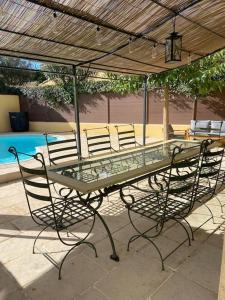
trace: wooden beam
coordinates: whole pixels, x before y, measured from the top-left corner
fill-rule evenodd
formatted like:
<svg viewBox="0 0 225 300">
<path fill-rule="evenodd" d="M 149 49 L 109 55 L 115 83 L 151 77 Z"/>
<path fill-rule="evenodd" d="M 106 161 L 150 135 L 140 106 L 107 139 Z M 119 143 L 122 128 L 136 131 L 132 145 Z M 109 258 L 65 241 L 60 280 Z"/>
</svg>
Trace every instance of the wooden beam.
<svg viewBox="0 0 225 300">
<path fill-rule="evenodd" d="M 164 87 L 164 91 L 163 108 L 163 140 L 165 141 L 169 139 L 169 87 L 170 86 L 166 85 Z"/>
<path fill-rule="evenodd" d="M 195 120 L 197 119 L 197 98 L 195 95 L 193 105 L 193 110 L 192 119 Z"/>
</svg>

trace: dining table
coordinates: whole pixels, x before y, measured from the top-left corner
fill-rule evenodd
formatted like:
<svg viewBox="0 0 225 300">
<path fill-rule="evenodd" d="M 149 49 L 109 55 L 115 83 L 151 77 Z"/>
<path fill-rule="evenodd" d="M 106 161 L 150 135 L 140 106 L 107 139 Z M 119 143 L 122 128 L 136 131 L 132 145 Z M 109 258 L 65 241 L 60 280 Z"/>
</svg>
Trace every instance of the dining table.
<svg viewBox="0 0 225 300">
<path fill-rule="evenodd" d="M 111 260 L 119 261 L 119 257 L 117 253 L 111 232 L 105 220 L 99 211 L 104 199 L 114 192 L 118 191 L 126 184 L 135 180 L 149 177 L 155 173 L 169 168 L 171 163 L 171 159 L 173 152 L 176 147 L 180 147 L 184 150 L 181 155 L 176 158 L 179 160 L 183 160 L 192 156 L 197 155 L 200 151 L 201 145 L 201 141 L 192 141 L 174 139 L 166 141 L 161 141 L 148 144 L 144 146 L 138 146 L 120 151 L 116 151 L 80 160 L 66 161 L 59 164 L 47 167 L 48 178 L 52 181 L 58 183 L 75 191 L 77 196 L 82 203 L 95 211 L 105 228 L 109 238 L 112 248 Z M 217 145 L 217 142 L 213 142 L 213 147 Z"/>
</svg>

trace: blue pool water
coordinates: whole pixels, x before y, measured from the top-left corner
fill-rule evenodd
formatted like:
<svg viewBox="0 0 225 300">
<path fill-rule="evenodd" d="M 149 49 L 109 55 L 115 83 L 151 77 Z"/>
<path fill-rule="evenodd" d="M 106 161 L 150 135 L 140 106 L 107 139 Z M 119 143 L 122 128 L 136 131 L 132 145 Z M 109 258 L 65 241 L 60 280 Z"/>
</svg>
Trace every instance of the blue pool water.
<svg viewBox="0 0 225 300">
<path fill-rule="evenodd" d="M 8 135 L 0 136 L 0 164 L 11 163 L 17 162 L 12 154 L 8 152 L 8 150 L 10 146 L 14 146 L 17 150 L 18 151 L 33 155 L 34 154 L 36 153 L 36 147 L 38 147 L 46 145 L 46 141 L 44 136 L 41 133 L 40 135 L 36 134 L 37 135 Z M 53 136 L 50 136 L 49 139 L 51 141 L 57 140 L 57 138 Z M 27 159 L 27 156 L 21 155 L 20 154 L 20 159 L 23 160 Z"/>
</svg>

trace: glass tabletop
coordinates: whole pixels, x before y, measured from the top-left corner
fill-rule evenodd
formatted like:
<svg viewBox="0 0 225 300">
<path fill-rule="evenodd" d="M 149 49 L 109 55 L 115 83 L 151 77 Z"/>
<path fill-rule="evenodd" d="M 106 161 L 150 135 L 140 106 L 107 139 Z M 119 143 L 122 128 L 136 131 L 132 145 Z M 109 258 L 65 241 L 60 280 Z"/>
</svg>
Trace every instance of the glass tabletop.
<svg viewBox="0 0 225 300">
<path fill-rule="evenodd" d="M 104 157 L 98 159 L 88 160 L 84 160 L 68 166 L 58 167 L 51 170 L 52 171 L 65 176 L 84 183 L 90 183 L 94 182 L 117 175 L 124 173 L 150 165 L 171 157 L 173 150 L 176 146 L 180 146 L 185 149 L 189 150 L 188 149 L 199 146 L 200 143 L 198 142 L 180 140 L 176 140 L 153 145 L 148 145 L 139 149 L 132 149 L 131 151 L 127 151 L 123 153 L 108 155 Z"/>
</svg>

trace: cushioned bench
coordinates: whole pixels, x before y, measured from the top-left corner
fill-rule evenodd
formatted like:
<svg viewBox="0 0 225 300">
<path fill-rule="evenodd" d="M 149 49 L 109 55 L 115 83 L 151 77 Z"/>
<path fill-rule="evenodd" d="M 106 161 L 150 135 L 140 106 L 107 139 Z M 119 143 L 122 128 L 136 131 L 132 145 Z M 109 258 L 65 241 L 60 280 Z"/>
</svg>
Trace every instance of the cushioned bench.
<svg viewBox="0 0 225 300">
<path fill-rule="evenodd" d="M 218 139 L 225 138 L 225 121 L 221 121 L 203 120 L 191 120 L 191 124 L 190 129 L 186 131 L 185 135 L 186 139 L 199 139 L 208 137 L 209 138 L 214 139 Z"/>
</svg>

